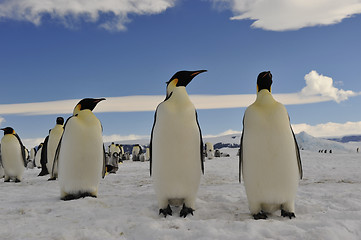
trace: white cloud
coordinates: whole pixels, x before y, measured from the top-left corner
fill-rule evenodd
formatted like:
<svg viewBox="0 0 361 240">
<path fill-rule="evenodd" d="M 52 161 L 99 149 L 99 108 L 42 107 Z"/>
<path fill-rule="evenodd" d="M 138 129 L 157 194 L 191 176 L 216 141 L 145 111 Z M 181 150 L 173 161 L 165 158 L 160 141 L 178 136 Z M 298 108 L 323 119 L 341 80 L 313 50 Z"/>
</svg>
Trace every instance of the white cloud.
<svg viewBox="0 0 361 240">
<path fill-rule="evenodd" d="M 217 8 L 223 9 L 227 7 L 232 10 L 234 16 L 230 19 L 235 20 L 241 20 L 248 19 L 253 20 L 252 27 L 275 31 L 296 30 L 301 28 L 322 25 L 329 25 L 341 22 L 343 19 L 351 17 L 352 15 L 361 13 L 361 0 L 274 0 L 211 0 Z"/>
<path fill-rule="evenodd" d="M 306 74 L 304 78 L 306 82 L 306 87 L 305 87 L 301 90 L 301 94 L 305 96 L 321 96 L 327 98 L 329 98 L 339 103 L 340 102 L 346 100 L 350 97 L 355 96 L 361 94 L 349 90 L 347 91 L 334 87 L 332 78 L 318 74 L 316 71 L 311 71 L 310 73 Z"/>
<path fill-rule="evenodd" d="M 292 127 L 295 133 L 298 133 L 304 131 L 313 136 L 318 137 L 333 137 L 349 135 L 357 134 L 361 134 L 361 120 L 360 122 L 356 122 L 336 123 L 330 122 L 322 124 L 314 125 L 304 124 L 292 124 Z"/>
<path fill-rule="evenodd" d="M 100 27 L 112 31 L 126 30 L 125 24 L 129 22 L 130 20 L 128 16 L 133 14 L 138 15 L 157 14 L 162 12 L 169 8 L 174 6 L 176 0 L 90 0 L 15 0 L 4 0 L 0 2 L 0 18 L 11 19 L 23 21 L 28 21 L 36 25 L 40 25 L 44 19 L 44 16 L 48 16 L 59 21 L 67 27 L 73 28 L 75 23 L 81 20 L 87 22 L 97 22 Z"/>
<path fill-rule="evenodd" d="M 103 142 L 114 142 L 127 141 L 142 140 L 146 139 L 149 140 L 150 138 L 150 136 L 148 135 L 138 135 L 132 134 L 124 136 L 116 134 L 112 134 L 114 135 L 104 136 L 103 137 Z"/>
<path fill-rule="evenodd" d="M 5 118 L 1 117 L 0 118 L 0 126 L 3 127 L 3 123 L 7 122 L 6 121 Z"/>
<path fill-rule="evenodd" d="M 21 138 L 23 145 L 29 150 L 34 147 L 39 145 L 40 143 L 44 142 L 45 137 L 43 138 L 33 138 L 23 139 Z"/>
</svg>

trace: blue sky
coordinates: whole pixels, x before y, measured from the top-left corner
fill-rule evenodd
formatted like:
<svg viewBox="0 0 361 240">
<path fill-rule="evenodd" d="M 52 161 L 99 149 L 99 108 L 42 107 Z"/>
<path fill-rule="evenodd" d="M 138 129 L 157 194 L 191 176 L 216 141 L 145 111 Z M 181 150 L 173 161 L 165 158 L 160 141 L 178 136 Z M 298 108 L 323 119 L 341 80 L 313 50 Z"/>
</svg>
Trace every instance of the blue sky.
<svg viewBox="0 0 361 240">
<path fill-rule="evenodd" d="M 209 71 L 198 76 L 188 85 L 187 90 L 190 95 L 249 95 L 256 96 L 256 78 L 259 72 L 267 70 L 272 71 L 274 82 L 272 91 L 276 96 L 284 94 L 294 94 L 284 100 L 296 133 L 305 130 L 314 136 L 336 136 L 350 134 L 361 134 L 360 114 L 357 110 L 361 104 L 360 58 L 361 52 L 361 34 L 359 30 L 361 21 L 361 1 L 331 1 L 324 5 L 323 1 L 302 1 L 270 0 L 273 4 L 267 7 L 258 0 L 206 0 L 202 1 L 178 0 L 166 0 L 88 1 L 74 0 L 72 4 L 64 4 L 57 0 L 24 0 L 14 1 L 2 0 L 0 4 L 0 75 L 1 85 L 0 104 L 1 127 L 12 126 L 29 145 L 45 137 L 54 124 L 57 116 L 69 117 L 74 105 L 69 105 L 69 112 L 56 112 L 63 100 L 78 100 L 85 97 L 123 97 L 130 102 L 135 100 L 125 97 L 139 95 L 154 96 L 165 95 L 165 83 L 176 71 L 205 69 Z M 105 140 L 113 140 L 149 135 L 152 126 L 155 106 L 145 106 L 150 102 L 144 99 L 144 109 L 136 112 L 125 110 L 109 101 L 100 102 L 96 114 L 103 124 Z M 234 108 L 207 109 L 201 106 L 198 110 L 200 124 L 204 135 L 216 135 L 226 132 L 241 131 L 243 114 L 248 103 L 244 101 Z M 37 113 L 23 113 L 36 103 L 54 101 L 53 112 Z M 292 96 L 300 95 L 304 98 L 316 98 L 309 103 L 292 104 Z M 31 103 L 31 105 L 17 105 L 18 112 L 14 114 L 1 109 L 16 104 Z M 213 105 L 218 100 L 210 100 L 209 105 Z"/>
</svg>

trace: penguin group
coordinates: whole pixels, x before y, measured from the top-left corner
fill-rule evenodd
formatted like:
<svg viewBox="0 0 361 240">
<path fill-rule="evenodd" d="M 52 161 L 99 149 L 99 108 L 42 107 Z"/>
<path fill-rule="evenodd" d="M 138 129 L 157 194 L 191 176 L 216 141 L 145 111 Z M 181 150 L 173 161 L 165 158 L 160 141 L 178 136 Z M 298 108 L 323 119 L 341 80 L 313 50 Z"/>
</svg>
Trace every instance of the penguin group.
<svg viewBox="0 0 361 240">
<path fill-rule="evenodd" d="M 1 140 L 0 167 L 3 167 L 4 182 L 21 182 L 25 167 L 34 166 L 41 169 L 40 176 L 50 174 L 49 181 L 58 179 L 60 190 L 60 198 L 65 201 L 86 197 L 97 197 L 99 184 L 107 171 L 115 173 L 125 154 L 122 146 L 111 143 L 106 154 L 102 136 L 102 125 L 92 111 L 105 98 L 84 98 L 74 107 L 72 116 L 65 121 L 61 116 L 56 119 L 56 125 L 52 128 L 42 144 L 28 152 L 12 127 L 1 128 L 4 134 Z M 254 219 L 267 219 L 268 215 L 280 209 L 282 217 L 295 218 L 295 200 L 299 181 L 303 175 L 300 153 L 286 108 L 274 99 L 271 93 L 272 77 L 270 70 L 259 74 L 257 78 L 257 99 L 245 110 L 239 153 L 239 182 L 244 182 L 250 212 Z M 197 194 L 204 169 L 204 157 L 211 159 L 217 155 L 211 143 L 203 144 L 202 135 L 196 109 L 189 97 L 186 88 L 195 77 L 208 70 L 178 71 L 166 83 L 165 99 L 156 107 L 149 148 L 143 155 L 150 160 L 150 174 L 158 204 L 159 214 L 165 217 L 172 216 L 175 209 L 179 209 L 179 216 L 184 218 L 195 213 Z M 134 145 L 132 155 L 134 161 L 139 161 L 143 151 L 140 145 Z"/>
</svg>

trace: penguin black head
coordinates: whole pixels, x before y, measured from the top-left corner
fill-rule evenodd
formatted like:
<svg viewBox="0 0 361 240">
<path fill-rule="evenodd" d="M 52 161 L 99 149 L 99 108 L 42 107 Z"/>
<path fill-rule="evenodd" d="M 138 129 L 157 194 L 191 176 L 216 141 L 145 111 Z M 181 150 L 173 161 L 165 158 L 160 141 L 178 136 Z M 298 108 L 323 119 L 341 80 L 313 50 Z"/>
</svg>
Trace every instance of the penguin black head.
<svg viewBox="0 0 361 240">
<path fill-rule="evenodd" d="M 4 135 L 9 134 L 15 134 L 15 133 L 14 129 L 10 127 L 8 127 L 0 129 L 1 130 L 3 130 L 4 131 Z"/>
<path fill-rule="evenodd" d="M 263 89 L 267 89 L 270 93 L 271 91 L 271 86 L 273 81 L 272 80 L 272 75 L 270 71 L 265 71 L 260 73 L 257 78 L 257 88 L 258 92 Z"/>
<path fill-rule="evenodd" d="M 185 87 L 190 83 L 193 78 L 199 74 L 208 71 L 206 70 L 199 70 L 197 71 L 179 71 L 173 75 L 171 79 L 167 82 L 167 97 L 169 97 L 170 93 L 173 92 L 174 88 L 177 87 L 181 87 L 181 86 Z"/>
<path fill-rule="evenodd" d="M 99 102 L 105 100 L 105 98 L 100 98 L 96 99 L 92 98 L 83 98 L 75 107 L 73 113 L 73 115 L 75 115 L 80 112 L 79 111 L 87 109 L 91 111 L 94 109 Z"/>
<path fill-rule="evenodd" d="M 56 122 L 56 124 L 61 125 L 65 124 L 64 123 L 64 118 L 62 117 L 57 117 Z"/>
</svg>

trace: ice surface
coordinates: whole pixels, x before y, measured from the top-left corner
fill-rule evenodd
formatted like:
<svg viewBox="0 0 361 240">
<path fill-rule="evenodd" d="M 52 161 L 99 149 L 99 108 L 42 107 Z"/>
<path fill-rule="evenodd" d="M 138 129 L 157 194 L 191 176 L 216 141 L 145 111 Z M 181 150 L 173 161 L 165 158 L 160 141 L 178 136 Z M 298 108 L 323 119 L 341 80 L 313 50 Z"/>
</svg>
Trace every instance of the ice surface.
<svg viewBox="0 0 361 240">
<path fill-rule="evenodd" d="M 149 175 L 149 162 L 138 162 L 126 161 L 121 165 L 117 174 L 109 175 L 100 182 L 98 198 L 87 198 L 65 202 L 60 200 L 58 181 L 47 181 L 48 176 L 38 177 L 39 169 L 27 169 L 22 183 L 8 183 L 0 182 L 0 235 L 2 240 L 9 239 L 108 239 L 244 239 L 303 239 L 361 239 L 361 154 L 342 152 L 344 153 L 322 154 L 315 151 L 301 151 L 304 173 L 304 179 L 300 181 L 295 210 L 296 218 L 292 220 L 280 217 L 279 211 L 272 215 L 266 220 L 254 221 L 249 213 L 244 186 L 238 182 L 238 158 L 236 154 L 237 149 L 220 149 L 231 154 L 230 158 L 216 158 L 205 161 L 205 174 L 202 178 L 195 209 L 194 216 L 179 218 L 179 208 L 173 208 L 174 215 L 166 218 L 159 216 L 156 198 L 152 186 L 152 181 Z"/>
</svg>

